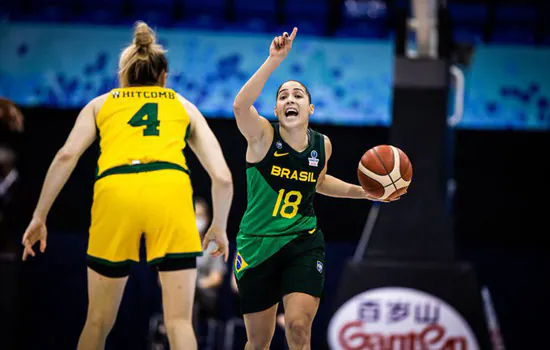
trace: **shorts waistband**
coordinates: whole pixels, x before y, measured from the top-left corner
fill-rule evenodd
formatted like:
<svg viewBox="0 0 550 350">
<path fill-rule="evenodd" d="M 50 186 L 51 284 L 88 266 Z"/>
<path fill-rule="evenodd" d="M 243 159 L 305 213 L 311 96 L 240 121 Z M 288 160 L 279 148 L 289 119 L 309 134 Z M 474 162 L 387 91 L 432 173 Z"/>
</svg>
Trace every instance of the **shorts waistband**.
<svg viewBox="0 0 550 350">
<path fill-rule="evenodd" d="M 190 171 L 182 166 L 180 165 L 168 162 L 153 162 L 151 163 L 140 164 L 130 165 L 123 165 L 110 168 L 104 171 L 96 177 L 96 181 L 102 178 L 110 175 L 135 173 L 155 171 L 169 169 L 178 170 L 190 175 Z"/>
</svg>

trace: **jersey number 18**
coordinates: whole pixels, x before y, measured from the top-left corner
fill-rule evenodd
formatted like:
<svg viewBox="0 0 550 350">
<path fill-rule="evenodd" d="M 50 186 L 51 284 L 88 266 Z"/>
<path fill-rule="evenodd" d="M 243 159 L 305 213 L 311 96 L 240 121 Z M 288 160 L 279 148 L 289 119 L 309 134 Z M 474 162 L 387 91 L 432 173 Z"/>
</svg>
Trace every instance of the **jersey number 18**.
<svg viewBox="0 0 550 350">
<path fill-rule="evenodd" d="M 294 191 L 296 190 L 286 192 L 285 196 L 285 189 L 281 189 L 278 196 L 272 215 L 274 218 L 279 214 L 284 218 L 289 219 L 294 217 L 297 213 L 299 208 L 298 207 L 302 199 L 302 194 L 298 191 Z M 282 206 L 280 205 L 283 201 Z"/>
</svg>

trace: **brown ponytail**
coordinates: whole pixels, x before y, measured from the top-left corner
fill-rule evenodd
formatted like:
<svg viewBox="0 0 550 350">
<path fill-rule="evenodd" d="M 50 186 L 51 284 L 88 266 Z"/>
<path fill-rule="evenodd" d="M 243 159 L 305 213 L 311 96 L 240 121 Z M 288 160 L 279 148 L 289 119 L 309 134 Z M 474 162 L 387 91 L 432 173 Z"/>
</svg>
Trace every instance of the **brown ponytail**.
<svg viewBox="0 0 550 350">
<path fill-rule="evenodd" d="M 125 48 L 120 57 L 118 73 L 121 87 L 145 85 L 157 85 L 161 77 L 168 69 L 165 55 L 165 51 L 160 45 L 156 44 L 156 39 L 154 31 L 144 22 L 139 21 L 135 23 L 133 43 Z"/>
</svg>

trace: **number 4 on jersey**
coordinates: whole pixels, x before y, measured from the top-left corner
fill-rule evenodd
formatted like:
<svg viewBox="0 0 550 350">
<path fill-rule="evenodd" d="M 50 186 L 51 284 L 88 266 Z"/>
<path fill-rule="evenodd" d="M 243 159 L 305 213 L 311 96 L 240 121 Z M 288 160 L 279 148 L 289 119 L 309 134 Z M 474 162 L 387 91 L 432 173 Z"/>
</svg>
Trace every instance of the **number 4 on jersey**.
<svg viewBox="0 0 550 350">
<path fill-rule="evenodd" d="M 143 136 L 159 136 L 159 128 L 160 122 L 158 119 L 158 103 L 146 103 L 140 108 L 128 122 L 128 124 L 134 127 L 138 127 L 147 126 L 143 131 Z"/>
</svg>

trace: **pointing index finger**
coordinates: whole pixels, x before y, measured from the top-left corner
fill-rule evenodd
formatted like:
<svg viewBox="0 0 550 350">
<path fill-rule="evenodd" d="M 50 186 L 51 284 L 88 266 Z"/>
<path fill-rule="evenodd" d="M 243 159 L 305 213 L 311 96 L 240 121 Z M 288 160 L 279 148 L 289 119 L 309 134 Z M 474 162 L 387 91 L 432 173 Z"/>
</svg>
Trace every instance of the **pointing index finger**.
<svg viewBox="0 0 550 350">
<path fill-rule="evenodd" d="M 293 41 L 297 33 L 298 29 L 299 28 L 295 27 L 294 28 L 290 36 L 290 40 Z"/>
</svg>

